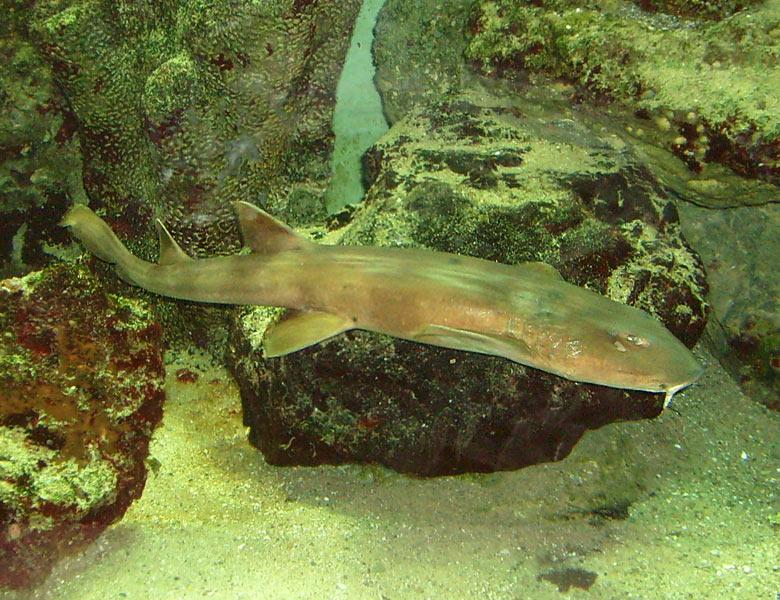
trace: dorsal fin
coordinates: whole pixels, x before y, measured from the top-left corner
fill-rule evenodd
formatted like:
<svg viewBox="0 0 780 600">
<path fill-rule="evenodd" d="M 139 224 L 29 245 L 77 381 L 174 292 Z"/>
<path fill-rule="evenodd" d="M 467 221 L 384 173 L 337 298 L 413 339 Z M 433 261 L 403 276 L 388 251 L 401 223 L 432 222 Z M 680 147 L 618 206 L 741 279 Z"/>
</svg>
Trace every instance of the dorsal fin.
<svg viewBox="0 0 780 600">
<path fill-rule="evenodd" d="M 249 247 L 254 253 L 270 254 L 286 250 L 300 249 L 312 244 L 312 243 L 294 232 L 291 228 L 254 205 L 239 200 L 233 204 L 237 212 L 245 246 Z"/>
<path fill-rule="evenodd" d="M 156 222 L 159 240 L 160 250 L 158 261 L 158 265 L 170 265 L 181 262 L 193 260 L 182 249 L 176 242 L 166 228 L 159 218 Z"/>
<path fill-rule="evenodd" d="M 559 272 L 549 264 L 541 262 L 531 261 L 516 265 L 517 267 L 536 274 L 540 276 L 549 277 L 558 280 L 563 280 L 563 278 Z"/>
</svg>

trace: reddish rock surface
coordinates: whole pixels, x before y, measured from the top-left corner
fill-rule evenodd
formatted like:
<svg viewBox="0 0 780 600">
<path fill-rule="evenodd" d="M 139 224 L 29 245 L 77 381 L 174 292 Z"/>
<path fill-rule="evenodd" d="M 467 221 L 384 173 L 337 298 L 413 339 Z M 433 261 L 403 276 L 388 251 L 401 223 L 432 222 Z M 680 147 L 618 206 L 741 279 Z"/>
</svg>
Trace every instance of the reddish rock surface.
<svg viewBox="0 0 780 600">
<path fill-rule="evenodd" d="M 59 264 L 28 276 L 0 281 L 0 499 L 0 586 L 18 588 L 33 585 L 45 578 L 54 562 L 63 554 L 83 547 L 119 518 L 143 490 L 147 474 L 145 463 L 151 434 L 161 418 L 164 398 L 161 331 L 143 302 L 109 296 L 85 267 L 72 264 Z"/>
</svg>

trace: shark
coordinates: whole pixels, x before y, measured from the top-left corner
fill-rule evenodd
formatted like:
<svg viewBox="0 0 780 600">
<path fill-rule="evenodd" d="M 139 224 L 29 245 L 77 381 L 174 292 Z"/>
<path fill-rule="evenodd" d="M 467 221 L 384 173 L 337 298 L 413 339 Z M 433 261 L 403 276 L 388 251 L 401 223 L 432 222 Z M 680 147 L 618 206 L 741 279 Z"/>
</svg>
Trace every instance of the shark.
<svg viewBox="0 0 780 600">
<path fill-rule="evenodd" d="M 72 206 L 61 221 L 91 254 L 115 266 L 118 276 L 129 283 L 159 295 L 198 302 L 283 307 L 292 310 L 263 334 L 263 352 L 266 358 L 279 357 L 313 345 L 352 329 L 368 330 L 407 340 L 462 351 L 494 355 L 577 382 L 664 394 L 664 409 L 677 392 L 698 380 L 703 370 L 689 349 L 649 313 L 565 281 L 556 269 L 546 263 L 529 262 L 512 265 L 420 248 L 325 245 L 312 242 L 261 209 L 247 202 L 234 202 L 247 253 L 194 260 L 180 247 L 160 220 L 156 220 L 160 249 L 157 263 L 146 262 L 131 253 L 104 220 L 83 203 Z"/>
</svg>

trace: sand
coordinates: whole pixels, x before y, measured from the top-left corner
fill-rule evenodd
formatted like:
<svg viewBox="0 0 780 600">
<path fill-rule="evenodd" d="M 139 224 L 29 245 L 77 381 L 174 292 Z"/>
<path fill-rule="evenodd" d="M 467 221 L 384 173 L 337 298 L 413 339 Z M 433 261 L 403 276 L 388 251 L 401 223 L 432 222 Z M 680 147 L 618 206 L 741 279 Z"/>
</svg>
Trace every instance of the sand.
<svg viewBox="0 0 780 600">
<path fill-rule="evenodd" d="M 280 468 L 266 465 L 260 452 L 249 445 L 241 421 L 239 392 L 227 372 L 200 357 L 170 358 L 166 413 L 150 449 L 157 472 L 150 476 L 142 499 L 85 551 L 60 563 L 48 581 L 32 593 L 9 593 L 2 597 L 71 600 L 127 598 L 310 599 L 551 599 L 563 596 L 550 573 L 595 574 L 590 590 L 573 586 L 565 598 L 677 599 L 775 599 L 780 590 L 780 416 L 747 399 L 709 354 L 697 351 L 707 370 L 702 381 L 678 396 L 664 415 L 653 421 L 615 424 L 587 434 L 566 460 L 507 473 L 418 480 L 374 466 Z M 201 374 L 197 384 L 183 384 L 175 376 L 175 371 L 186 366 Z"/>
</svg>

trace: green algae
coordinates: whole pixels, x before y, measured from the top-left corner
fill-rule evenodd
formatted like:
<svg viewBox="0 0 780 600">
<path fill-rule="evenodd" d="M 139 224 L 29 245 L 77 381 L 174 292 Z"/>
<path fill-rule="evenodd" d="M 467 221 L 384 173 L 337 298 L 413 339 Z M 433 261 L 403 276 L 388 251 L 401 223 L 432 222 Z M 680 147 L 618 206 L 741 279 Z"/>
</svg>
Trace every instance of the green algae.
<svg viewBox="0 0 780 600">
<path fill-rule="evenodd" d="M 646 115 L 645 128 L 656 126 L 659 131 L 673 131 L 666 144 L 693 172 L 701 169 L 704 162 L 721 162 L 741 175 L 775 182 L 780 181 L 780 168 L 775 149 L 780 140 L 780 66 L 777 59 L 780 46 L 780 1 L 769 0 L 751 10 L 739 11 L 723 20 L 691 21 L 660 13 L 643 12 L 627 2 L 517 2 L 506 0 L 477 2 L 472 13 L 471 27 L 472 37 L 465 54 L 489 74 L 500 74 L 504 69 L 521 67 L 573 82 L 599 102 L 618 100 L 634 113 Z M 738 6 L 723 4 L 723 10 L 729 13 Z"/>
<path fill-rule="evenodd" d="M 57 463 L 39 472 L 32 486 L 32 490 L 40 500 L 64 506 L 76 506 L 81 510 L 94 510 L 99 507 L 115 500 L 118 480 L 118 474 L 110 461 L 102 460 L 97 456 L 82 466 L 74 459 Z"/>
<path fill-rule="evenodd" d="M 149 323 L 154 321 L 154 314 L 149 304 L 145 301 L 139 298 L 125 296 L 114 294 L 107 294 L 109 300 L 114 303 L 117 309 L 117 313 L 121 314 L 123 318 L 114 326 L 117 331 L 139 331 L 149 327 Z"/>
<path fill-rule="evenodd" d="M 1 427 L 0 432 L 0 501 L 5 507 L 23 513 L 39 509 L 42 503 L 49 503 L 62 507 L 77 507 L 81 512 L 94 509 L 115 499 L 118 473 L 112 463 L 95 456 L 86 464 L 81 464 L 73 458 L 62 462 L 57 451 L 42 446 L 30 447 L 28 432 L 21 428 Z M 38 522 L 37 528 L 45 530 L 44 523 L 50 523 L 49 518 Z"/>
<path fill-rule="evenodd" d="M 780 15 L 777 2 L 770 1 L 757 13 L 738 14 L 724 22 L 701 24 L 694 28 L 681 23 L 666 28 L 651 20 L 602 11 L 593 2 L 561 3 L 567 6 L 541 8 L 509 0 L 479 2 L 475 15 L 477 32 L 467 50 L 467 56 L 489 67 L 511 59 L 519 59 L 525 67 L 580 82 L 598 91 L 631 101 L 640 109 L 697 110 L 700 117 L 717 122 L 733 119 L 733 127 L 740 129 L 756 123 L 770 140 L 780 133 L 780 100 L 772 91 L 778 89 L 780 74 L 777 61 Z"/>
</svg>

